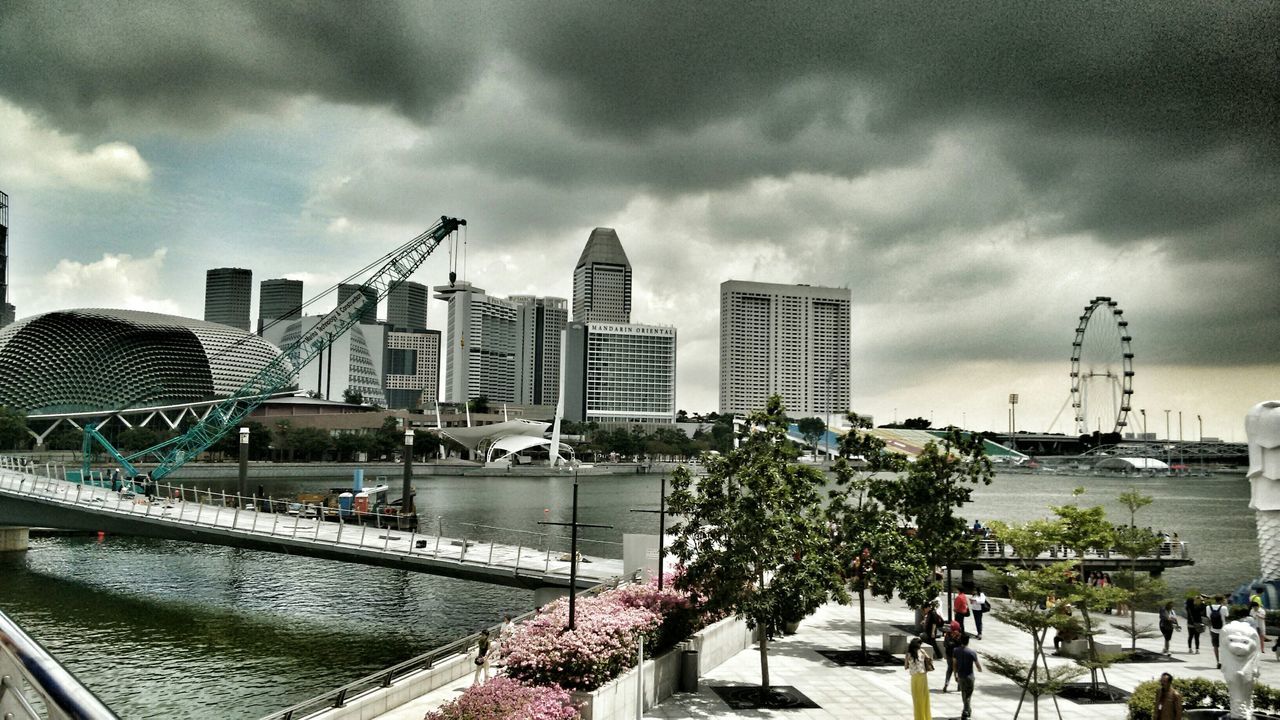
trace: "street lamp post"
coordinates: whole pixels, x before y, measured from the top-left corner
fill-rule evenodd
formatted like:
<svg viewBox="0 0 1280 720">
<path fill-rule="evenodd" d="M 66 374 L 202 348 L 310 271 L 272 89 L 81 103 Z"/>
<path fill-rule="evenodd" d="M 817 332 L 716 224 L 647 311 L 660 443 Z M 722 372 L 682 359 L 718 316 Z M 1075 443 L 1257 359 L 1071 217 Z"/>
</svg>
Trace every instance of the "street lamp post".
<svg viewBox="0 0 1280 720">
<path fill-rule="evenodd" d="M 1199 414 L 1197 414 L 1198 430 L 1198 440 L 1202 443 L 1204 439 L 1203 434 L 1203 427 L 1202 416 Z"/>
<path fill-rule="evenodd" d="M 1145 408 L 1141 408 L 1139 410 L 1142 420 L 1142 432 L 1144 436 L 1147 434 L 1146 415 Z"/>
<path fill-rule="evenodd" d="M 1170 422 L 1170 416 L 1171 410 L 1166 409 L 1164 412 L 1166 416 L 1166 441 L 1171 441 Z"/>
<path fill-rule="evenodd" d="M 1008 398 L 1010 406 L 1010 434 L 1009 445 L 1011 449 L 1015 449 L 1015 441 L 1014 437 L 1016 432 L 1016 406 L 1019 400 L 1019 395 L 1016 393 L 1011 393 Z"/>
<path fill-rule="evenodd" d="M 400 518 L 399 522 L 401 531 L 412 529 L 411 518 L 417 513 L 414 505 L 412 491 L 412 477 L 413 447 L 415 436 L 414 430 L 406 424 L 404 439 L 404 469 Z"/>
</svg>

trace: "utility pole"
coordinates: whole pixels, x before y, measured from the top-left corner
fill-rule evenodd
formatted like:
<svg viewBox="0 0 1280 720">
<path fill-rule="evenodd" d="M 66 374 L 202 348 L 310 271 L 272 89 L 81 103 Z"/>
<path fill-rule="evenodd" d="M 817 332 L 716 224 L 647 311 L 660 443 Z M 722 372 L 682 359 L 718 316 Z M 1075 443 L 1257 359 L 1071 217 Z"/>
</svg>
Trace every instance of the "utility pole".
<svg viewBox="0 0 1280 720">
<path fill-rule="evenodd" d="M 659 517 L 658 569 L 657 575 L 659 592 L 664 588 L 665 544 L 665 521 L 667 513 L 665 504 L 666 486 L 666 476 L 661 477 L 660 496 L 660 506 L 658 510 L 642 509 L 633 509 L 629 512 L 656 513 Z"/>
<path fill-rule="evenodd" d="M 575 630 L 575 616 L 577 588 L 576 584 L 578 560 L 577 546 L 578 532 L 579 527 L 603 528 L 612 529 L 612 525 L 587 524 L 578 522 L 578 488 L 577 470 L 575 467 L 572 501 L 572 519 L 571 523 L 545 522 L 539 522 L 540 525 L 571 526 L 570 573 L 569 608 L 568 630 Z"/>
<path fill-rule="evenodd" d="M 1166 441 L 1171 443 L 1170 420 L 1170 416 L 1171 410 L 1166 409 L 1164 412 L 1166 416 Z"/>
</svg>

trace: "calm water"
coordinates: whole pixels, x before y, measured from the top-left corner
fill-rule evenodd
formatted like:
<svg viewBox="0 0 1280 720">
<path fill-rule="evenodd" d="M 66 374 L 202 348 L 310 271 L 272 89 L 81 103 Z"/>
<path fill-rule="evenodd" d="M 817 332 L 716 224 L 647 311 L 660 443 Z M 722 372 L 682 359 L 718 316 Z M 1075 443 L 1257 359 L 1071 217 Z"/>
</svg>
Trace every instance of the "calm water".
<svg viewBox="0 0 1280 720">
<path fill-rule="evenodd" d="M 256 718 L 410 657 L 499 619 L 503 611 L 531 608 L 531 592 L 322 560 L 172 542 L 110 537 L 33 539 L 30 552 L 0 556 L 0 607 L 43 643 L 123 718 Z M 1139 524 L 1176 532 L 1190 544 L 1198 565 L 1169 572 L 1165 578 L 1174 589 L 1231 590 L 1259 571 L 1247 482 L 1239 475 L 1200 479 L 1142 479 L 1001 475 L 992 486 L 979 489 L 965 517 L 1021 521 L 1048 514 L 1047 506 L 1067 502 L 1076 484 L 1089 488 L 1081 503 L 1103 503 L 1118 523 L 1127 519 L 1115 497 L 1132 485 L 1157 500 L 1139 515 Z M 415 484 L 423 517 L 442 517 L 446 535 L 473 533 L 464 522 L 536 531 L 538 520 L 568 521 L 572 482 L 566 478 L 472 478 L 423 478 Z M 656 516 L 627 510 L 656 507 L 659 479 L 655 476 L 582 477 L 579 520 L 614 525 L 614 529 L 589 531 L 589 538 L 616 543 L 624 532 L 656 532 Z M 268 485 L 276 496 L 320 490 L 341 482 L 281 480 Z M 621 555 L 617 545 L 586 544 L 586 554 Z M 534 535 L 507 535 L 507 541 L 537 542 Z M 233 483 L 199 482 L 217 491 Z"/>
</svg>

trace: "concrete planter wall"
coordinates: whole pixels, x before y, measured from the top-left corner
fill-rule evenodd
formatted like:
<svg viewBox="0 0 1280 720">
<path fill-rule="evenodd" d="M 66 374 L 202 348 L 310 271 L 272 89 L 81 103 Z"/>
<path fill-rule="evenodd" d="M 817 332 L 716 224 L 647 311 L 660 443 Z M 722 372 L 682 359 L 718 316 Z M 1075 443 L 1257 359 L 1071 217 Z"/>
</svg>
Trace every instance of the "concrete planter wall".
<svg viewBox="0 0 1280 720">
<path fill-rule="evenodd" d="M 327 720 L 365 720 L 385 714 L 413 700 L 451 683 L 475 671 L 471 654 L 466 653 L 445 659 L 430 669 L 420 671 L 398 681 L 389 688 L 374 690 L 357 697 L 349 699 L 343 707 L 330 709 L 312 717 Z"/>
<path fill-rule="evenodd" d="M 637 694 L 640 672 L 640 668 L 633 668 L 622 676 L 594 691 L 574 693 L 574 699 L 579 703 L 583 720 L 633 720 L 637 715 Z M 747 629 L 744 621 L 730 617 L 715 623 L 692 636 L 689 641 L 690 648 L 699 652 L 699 677 L 753 644 L 753 634 Z M 647 710 L 674 694 L 678 686 L 681 667 L 682 649 L 676 648 L 643 663 L 644 687 L 644 709 Z"/>
</svg>

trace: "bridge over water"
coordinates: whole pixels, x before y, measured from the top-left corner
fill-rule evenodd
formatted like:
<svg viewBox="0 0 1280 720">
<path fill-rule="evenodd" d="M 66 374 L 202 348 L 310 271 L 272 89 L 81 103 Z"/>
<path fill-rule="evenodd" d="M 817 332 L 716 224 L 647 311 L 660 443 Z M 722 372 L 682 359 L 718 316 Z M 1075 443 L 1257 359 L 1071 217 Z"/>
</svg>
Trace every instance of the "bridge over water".
<svg viewBox="0 0 1280 720">
<path fill-rule="evenodd" d="M 35 467 L 18 465 L 12 458 L 0 457 L 0 526 L 43 527 L 187 541 L 394 568 L 526 589 L 569 588 L 571 567 L 566 554 L 549 548 L 488 542 L 473 538 L 452 538 L 367 524 L 328 521 L 283 513 L 252 511 L 253 498 L 198 493 L 180 498 L 162 497 L 147 498 L 133 493 L 69 481 L 37 473 Z M 592 558 L 577 565 L 577 586 L 584 589 L 623 575 L 622 559 Z"/>
</svg>

